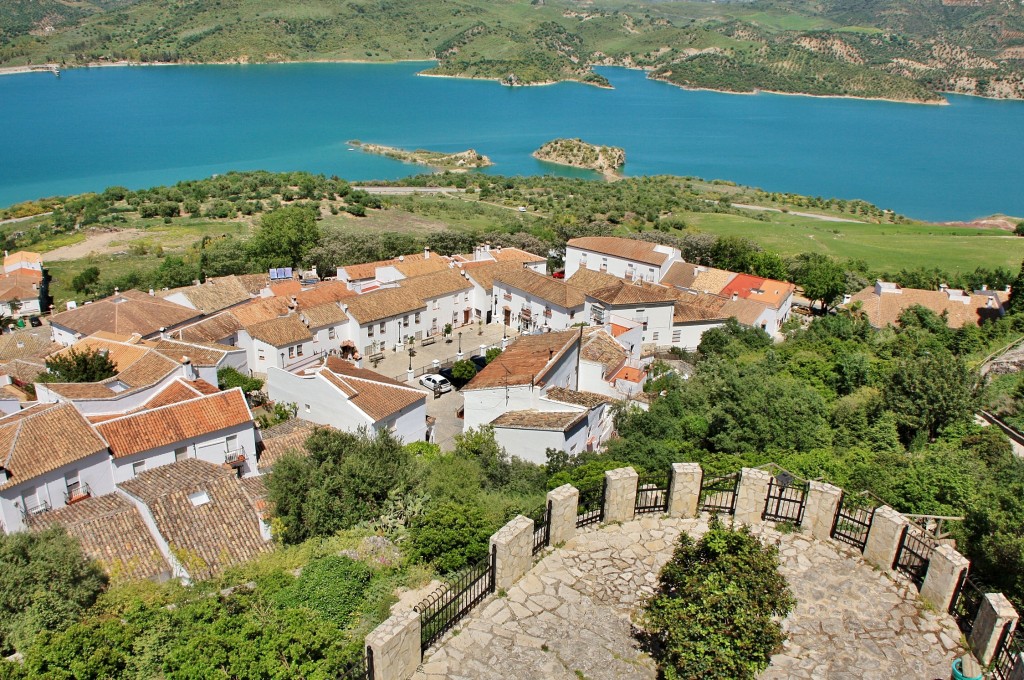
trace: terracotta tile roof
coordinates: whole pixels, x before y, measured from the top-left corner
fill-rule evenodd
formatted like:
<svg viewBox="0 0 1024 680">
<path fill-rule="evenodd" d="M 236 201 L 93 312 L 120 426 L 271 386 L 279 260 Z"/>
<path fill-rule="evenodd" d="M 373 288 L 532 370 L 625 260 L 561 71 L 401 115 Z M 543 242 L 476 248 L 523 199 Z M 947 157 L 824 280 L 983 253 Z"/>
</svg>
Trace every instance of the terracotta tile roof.
<svg viewBox="0 0 1024 680">
<path fill-rule="evenodd" d="M 680 324 L 712 320 L 723 320 L 729 318 L 730 315 L 722 311 L 727 302 L 725 298 L 703 293 L 684 291 L 677 291 L 677 300 L 675 304 L 673 323 Z"/>
<path fill-rule="evenodd" d="M 163 328 L 172 328 L 198 317 L 200 312 L 135 290 L 129 290 L 89 304 L 82 305 L 75 309 L 59 313 L 51 317 L 51 324 L 85 336 L 104 330 L 119 334 L 138 333 L 143 336 L 153 335 Z"/>
<path fill-rule="evenodd" d="M 257 445 L 258 455 L 258 466 L 261 472 L 268 470 L 285 454 L 289 452 L 296 452 L 306 456 L 304 445 L 309 436 L 317 429 L 316 425 L 308 421 L 298 418 L 292 418 L 284 422 L 260 431 L 261 442 Z"/>
<path fill-rule="evenodd" d="M 151 386 L 163 379 L 176 370 L 180 370 L 181 366 L 179 362 L 171 359 L 156 351 L 150 349 L 145 355 L 120 372 L 114 378 L 106 380 L 108 384 L 115 380 L 120 382 L 133 389 Z"/>
<path fill-rule="evenodd" d="M 144 503 L 150 510 L 157 528 L 175 554 L 182 555 L 181 562 L 192 578 L 208 578 L 229 567 L 271 550 L 271 546 L 262 539 L 255 503 L 231 470 L 191 458 L 140 473 L 136 478 L 122 483 L 119 487 Z"/>
<path fill-rule="evenodd" d="M 645 286 L 620 281 L 615 284 L 595 291 L 587 295 L 609 306 L 630 306 L 654 304 L 671 304 L 675 302 L 677 296 L 667 289 L 650 286 Z"/>
<path fill-rule="evenodd" d="M 271 293 L 275 296 L 289 299 L 302 291 L 301 283 L 295 279 L 290 280 L 276 281 L 270 284 Z"/>
<path fill-rule="evenodd" d="M 347 299 L 344 304 L 348 306 L 347 314 L 362 325 L 409 313 L 426 309 L 425 303 L 418 295 L 406 288 L 390 288 L 372 292 L 352 298 Z"/>
<path fill-rule="evenodd" d="M 581 406 L 592 409 L 601 405 L 615 403 L 611 397 L 598 393 L 587 391 L 579 391 L 557 386 L 548 389 L 545 395 L 548 399 L 559 402 Z"/>
<path fill-rule="evenodd" d="M 10 479 L 1 488 L 7 488 L 105 450 L 108 446 L 72 404 L 61 403 L 36 406 L 0 419 L 0 465 L 10 473 Z"/>
<path fill-rule="evenodd" d="M 259 293 L 269 286 L 270 280 L 269 273 L 258 273 L 254 274 L 236 275 L 235 277 L 239 282 L 249 293 L 254 295 Z"/>
<path fill-rule="evenodd" d="M 495 427 L 534 430 L 567 431 L 587 417 L 587 411 L 570 411 L 564 412 L 556 411 L 550 412 L 534 410 L 523 410 L 519 411 L 509 411 L 492 420 L 490 424 Z"/>
<path fill-rule="evenodd" d="M 41 270 L 24 267 L 22 267 L 5 272 L 7 275 L 18 279 L 28 285 L 38 287 L 42 279 L 42 272 Z"/>
<path fill-rule="evenodd" d="M 45 385 L 47 389 L 68 400 L 110 399 L 118 395 L 106 382 L 98 382 L 96 383 L 49 383 Z"/>
<path fill-rule="evenodd" d="M 18 359 L 40 358 L 45 357 L 62 348 L 60 344 L 52 342 L 50 328 L 45 327 L 18 329 L 13 333 L 6 333 L 0 336 L 0 363 Z"/>
<path fill-rule="evenodd" d="M 141 412 L 150 409 L 190 400 L 203 395 L 213 394 L 219 392 L 219 388 L 201 379 L 193 380 L 187 380 L 183 377 L 178 377 L 152 395 L 143 405 L 133 409 L 100 415 L 87 415 L 87 420 L 93 424 L 104 422 L 127 415 Z"/>
<path fill-rule="evenodd" d="M 604 368 L 603 374 L 606 379 L 626 362 L 628 355 L 627 351 L 610 335 L 599 328 L 584 329 L 584 335 L 580 355 L 581 360 L 594 362 L 601 364 Z"/>
<path fill-rule="evenodd" d="M 755 301 L 739 298 L 736 300 L 726 300 L 721 309 L 720 314 L 726 318 L 735 317 L 739 323 L 749 326 L 756 326 L 758 320 L 765 311 L 765 306 Z"/>
<path fill-rule="evenodd" d="M 24 359 L 15 359 L 4 364 L 2 368 L 2 372 L 8 375 L 13 379 L 25 383 L 31 383 L 35 381 L 39 374 L 47 370 L 45 364 L 39 361 L 35 361 Z"/>
<path fill-rule="evenodd" d="M 495 248 L 490 251 L 490 255 L 498 262 L 533 263 L 546 262 L 547 258 L 529 252 L 515 247 L 505 247 L 501 248 Z"/>
<path fill-rule="evenodd" d="M 215 342 L 230 337 L 242 328 L 242 324 L 232 312 L 224 312 L 194 324 L 184 327 L 174 334 L 182 340 L 188 342 Z"/>
<path fill-rule="evenodd" d="M 567 246 L 616 257 L 659 266 L 663 264 L 668 257 L 666 253 L 659 252 L 655 250 L 657 244 L 645 241 L 612 237 L 583 237 L 568 240 Z"/>
<path fill-rule="evenodd" d="M 136 508 L 117 492 L 86 499 L 60 509 L 31 516 L 29 520 L 30 529 L 38 531 L 54 526 L 60 526 L 79 541 L 86 556 L 97 561 L 115 581 L 168 577 L 171 570 Z"/>
<path fill-rule="evenodd" d="M 1002 313 L 1000 297 L 993 298 L 985 294 L 966 294 L 959 296 L 956 292 L 934 291 L 895 287 L 899 292 L 890 292 L 876 293 L 875 287 L 867 287 L 852 297 L 848 307 L 858 303 L 873 327 L 883 328 L 889 325 L 897 325 L 899 316 L 906 310 L 915 305 L 920 305 L 940 315 L 947 313 L 947 325 L 951 328 L 959 328 L 969 324 L 979 325 L 982 321 L 998 318 Z"/>
<path fill-rule="evenodd" d="M 586 293 L 590 293 L 605 288 L 623 281 L 623 279 L 604 272 L 597 271 L 581 267 L 571 276 L 564 281 L 569 284 L 581 290 Z"/>
<path fill-rule="evenodd" d="M 39 297 L 37 285 L 41 279 L 41 272 L 26 269 L 0 275 L 0 301 L 5 302 L 16 300 L 21 301 L 32 300 Z"/>
<path fill-rule="evenodd" d="M 436 255 L 432 255 L 428 260 L 421 257 L 411 259 L 407 256 L 404 261 L 397 262 L 391 265 L 402 274 L 409 278 L 420 276 L 431 273 L 446 270 L 448 267 L 448 263 L 443 257 Z"/>
<path fill-rule="evenodd" d="M 661 280 L 661 284 L 681 288 L 691 288 L 699 273 L 702 267 L 691 263 L 683 262 L 677 262 L 672 264 Z"/>
<path fill-rule="evenodd" d="M 179 442 L 189 440 L 224 429 L 253 422 L 252 416 L 239 387 L 228 391 L 202 396 L 186 401 L 150 409 L 110 420 L 96 425 L 96 429 L 106 440 L 114 457 L 119 458 Z"/>
<path fill-rule="evenodd" d="M 643 371 L 637 368 L 633 367 L 624 366 L 616 373 L 613 379 L 616 380 L 621 380 L 634 383 L 640 383 L 645 374 Z"/>
<path fill-rule="evenodd" d="M 250 291 L 235 275 L 217 278 L 212 278 L 201 284 L 181 287 L 159 292 L 159 297 L 167 297 L 174 294 L 181 294 L 190 302 L 191 306 L 205 314 L 211 314 L 249 300 L 251 296 Z"/>
<path fill-rule="evenodd" d="M 312 336 L 309 330 L 301 321 L 297 315 L 289 315 L 289 316 L 270 320 L 247 326 L 245 329 L 252 337 L 275 347 L 281 347 L 312 340 Z"/>
<path fill-rule="evenodd" d="M 347 362 L 337 359 L 320 370 L 318 374 L 336 387 L 347 397 L 352 404 L 365 413 L 375 422 L 386 420 L 403 409 L 421 402 L 425 403 L 427 394 L 423 391 L 407 386 L 369 370 L 356 368 Z"/>
<path fill-rule="evenodd" d="M 88 352 L 106 352 L 108 357 L 118 371 L 124 370 L 139 360 L 150 351 L 145 345 L 129 342 L 130 336 L 119 336 L 103 333 L 97 333 L 76 341 L 73 345 L 56 352 L 54 356 L 67 356 L 75 352 L 79 353 Z"/>
<path fill-rule="evenodd" d="M 221 363 L 229 352 L 239 351 L 239 348 L 226 345 L 219 345 L 211 343 L 204 343 L 200 344 L 168 339 L 164 339 L 147 344 L 167 358 L 180 363 L 182 358 L 187 356 L 194 366 L 215 367 Z"/>
<path fill-rule="evenodd" d="M 778 309 L 786 299 L 792 296 L 796 287 L 791 283 L 758 277 L 746 274 L 737 274 L 719 293 L 724 297 L 731 297 L 734 293 L 743 298 L 759 302 L 773 308 Z"/>
<path fill-rule="evenodd" d="M 534 384 L 541 385 L 547 372 L 564 354 L 577 344 L 582 333 L 578 330 L 574 329 L 566 331 L 547 333 L 519 337 L 489 364 L 484 367 L 463 389 L 463 391 L 498 387 Z"/>
<path fill-rule="evenodd" d="M 494 280 L 517 289 L 546 302 L 567 309 L 571 309 L 585 305 L 585 299 L 582 291 L 562 281 L 525 269 L 521 269 L 513 272 L 502 273 L 495 276 Z"/>
<path fill-rule="evenodd" d="M 359 295 L 354 291 L 350 290 L 344 282 L 336 281 L 324 281 L 309 289 L 304 290 L 295 296 L 300 310 L 333 302 L 337 302 Z"/>
<path fill-rule="evenodd" d="M 518 271 L 523 268 L 519 263 L 501 262 L 482 262 L 478 263 L 467 263 L 463 268 L 473 282 L 474 280 L 489 295 L 492 291 L 494 278 L 499 275 Z"/>
<path fill-rule="evenodd" d="M 447 268 L 448 264 L 445 258 L 433 253 L 428 258 L 421 252 L 390 259 L 366 263 L 342 266 L 348 281 L 358 281 L 376 278 L 376 270 L 380 267 L 391 266 L 407 277 L 420 275 Z"/>
<path fill-rule="evenodd" d="M 41 255 L 37 253 L 28 251 L 17 251 L 4 256 L 3 264 L 5 269 L 13 267 L 18 269 L 24 265 L 42 265 L 43 260 Z"/>
<path fill-rule="evenodd" d="M 698 273 L 693 282 L 689 288 L 700 291 L 716 294 L 720 293 L 736 275 L 734 272 L 711 268 L 704 268 L 704 270 Z"/>
<path fill-rule="evenodd" d="M 316 329 L 343 323 L 348 321 L 348 316 L 340 307 L 336 302 L 330 302 L 306 308 L 301 308 L 300 314 L 307 324 L 310 329 Z"/>
<path fill-rule="evenodd" d="M 290 312 L 289 298 L 275 297 L 257 299 L 234 308 L 229 313 L 244 327 L 286 315 Z"/>
<path fill-rule="evenodd" d="M 422 299 L 427 300 L 472 289 L 473 285 L 456 270 L 445 269 L 437 272 L 405 279 L 398 281 L 399 287 L 410 291 Z"/>
</svg>

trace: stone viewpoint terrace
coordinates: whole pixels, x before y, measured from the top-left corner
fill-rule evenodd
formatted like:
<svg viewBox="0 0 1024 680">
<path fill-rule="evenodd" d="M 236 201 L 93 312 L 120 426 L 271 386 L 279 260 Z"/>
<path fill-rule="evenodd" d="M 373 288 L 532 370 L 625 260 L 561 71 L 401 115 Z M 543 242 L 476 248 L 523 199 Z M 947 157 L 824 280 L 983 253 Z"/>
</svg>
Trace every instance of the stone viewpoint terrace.
<svg viewBox="0 0 1024 680">
<path fill-rule="evenodd" d="M 459 678 L 657 678 L 656 664 L 636 640 L 636 613 L 656 587 L 660 569 L 670 559 L 676 539 L 684 532 L 697 537 L 707 531 L 710 513 L 728 516 L 725 521 L 747 525 L 763 542 L 779 546 L 781 567 L 798 604 L 782 624 L 789 637 L 760 678 L 947 678 L 954 658 L 972 653 L 999 680 L 1024 677 L 1024 663 L 1015 636 L 1017 613 L 1002 594 L 982 592 L 968 577 L 969 562 L 952 547 L 888 506 L 865 503 L 865 498 L 822 482 L 803 480 L 780 468 L 748 468 L 724 477 L 706 478 L 698 464 L 673 464 L 671 471 L 641 477 L 631 468 L 608 471 L 602 484 L 580 489 L 565 485 L 548 493 L 547 507 L 532 518 L 518 516 L 491 537 L 489 556 L 443 583 L 411 610 L 405 601 L 393 606 L 391 617 L 366 637 L 366 660 L 342 677 L 384 680 Z"/>
</svg>

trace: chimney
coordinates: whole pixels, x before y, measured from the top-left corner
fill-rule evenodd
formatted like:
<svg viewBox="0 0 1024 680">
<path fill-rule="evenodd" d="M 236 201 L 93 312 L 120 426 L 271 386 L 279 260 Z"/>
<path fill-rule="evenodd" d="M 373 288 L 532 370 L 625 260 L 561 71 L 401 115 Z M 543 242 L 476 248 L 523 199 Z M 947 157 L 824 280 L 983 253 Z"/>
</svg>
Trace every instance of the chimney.
<svg viewBox="0 0 1024 680">
<path fill-rule="evenodd" d="M 155 292 L 153 288 L 150 288 L 149 291 L 149 296 L 155 296 Z"/>
<path fill-rule="evenodd" d="M 987 284 L 982 284 L 981 289 L 983 291 L 987 291 L 988 289 Z"/>
<path fill-rule="evenodd" d="M 197 380 L 198 376 L 190 359 L 188 356 L 182 356 L 181 362 L 182 364 L 182 374 L 185 379 L 191 381 Z"/>
<path fill-rule="evenodd" d="M 430 252 L 431 250 L 429 246 L 425 246 L 424 249 L 424 259 L 429 259 L 430 257 Z"/>
<path fill-rule="evenodd" d="M 114 294 L 115 296 L 119 294 L 119 287 L 115 287 L 114 292 Z"/>
<path fill-rule="evenodd" d="M 994 301 L 992 297 L 990 296 L 986 296 L 986 308 L 992 308 L 994 305 Z"/>
<path fill-rule="evenodd" d="M 945 283 L 941 283 L 939 286 L 940 291 L 944 291 L 948 290 L 948 285 Z"/>
<path fill-rule="evenodd" d="M 738 299 L 738 294 L 737 292 L 733 292 L 732 295 L 732 301 L 737 301 Z"/>
<path fill-rule="evenodd" d="M 297 305 L 297 297 L 293 295 L 290 299 L 289 307 L 293 308 L 294 309 Z"/>
<path fill-rule="evenodd" d="M 164 327 L 160 327 L 159 330 L 160 335 L 161 339 L 166 339 L 166 328 Z"/>
</svg>

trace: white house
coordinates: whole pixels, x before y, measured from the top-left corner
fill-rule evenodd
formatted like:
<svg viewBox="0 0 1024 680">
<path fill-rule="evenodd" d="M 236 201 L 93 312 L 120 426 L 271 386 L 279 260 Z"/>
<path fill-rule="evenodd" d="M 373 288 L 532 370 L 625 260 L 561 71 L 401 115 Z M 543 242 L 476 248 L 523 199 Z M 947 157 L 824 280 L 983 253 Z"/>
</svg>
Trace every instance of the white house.
<svg viewBox="0 0 1024 680">
<path fill-rule="evenodd" d="M 71 404 L 39 404 L 0 419 L 0 436 L 4 443 L 0 458 L 0 515 L 5 533 L 24 530 L 26 516 L 63 507 L 94 495 L 108 494 L 114 492 L 114 480 L 106 443 L 80 413 Z"/>
<path fill-rule="evenodd" d="M 745 325 L 764 329 L 770 334 L 777 335 L 782 324 L 788 319 L 796 286 L 787 282 L 685 263 L 675 263 L 662 283 L 684 291 L 716 295 L 735 304 L 727 317 L 734 316 Z M 753 312 L 755 308 L 740 301 L 758 304 L 758 313 Z"/>
<path fill-rule="evenodd" d="M 504 315 L 498 312 L 498 296 L 494 296 L 494 277 L 504 274 L 513 274 L 522 269 L 522 265 L 518 263 L 484 261 L 468 263 L 460 265 L 467 279 L 473 286 L 470 297 L 475 318 L 484 320 L 485 324 L 500 323 Z"/>
<path fill-rule="evenodd" d="M 114 481 L 118 483 L 134 478 L 142 472 L 189 458 L 199 459 L 215 465 L 227 465 L 235 469 L 239 477 L 256 474 L 256 437 L 253 416 L 239 387 L 228 391 L 206 395 L 99 422 L 95 428 L 109 446 Z"/>
<path fill-rule="evenodd" d="M 467 264 L 478 263 L 504 263 L 518 265 L 522 268 L 527 268 L 541 274 L 545 274 L 547 262 L 546 258 L 515 247 L 508 247 L 496 246 L 492 248 L 489 242 L 477 246 L 472 253 L 455 255 L 450 259 L 462 268 Z"/>
<path fill-rule="evenodd" d="M 562 281 L 525 269 L 495 274 L 493 281 L 493 293 L 499 320 L 507 326 L 515 326 L 527 333 L 542 330 L 562 330 L 587 321 L 584 317 L 585 298 L 580 290 Z"/>
<path fill-rule="evenodd" d="M 317 350 L 314 346 L 312 333 L 300 319 L 298 315 L 293 314 L 288 316 L 272 319 L 247 326 L 238 331 L 238 344 L 246 349 L 248 366 L 253 373 L 264 375 L 271 367 L 287 369 L 314 361 Z"/>
<path fill-rule="evenodd" d="M 42 256 L 37 253 L 26 251 L 19 251 L 12 253 L 5 252 L 3 263 L 4 273 L 18 272 L 27 270 L 37 272 L 41 275 L 43 266 Z"/>
<path fill-rule="evenodd" d="M 446 324 L 451 324 L 455 328 L 472 323 L 475 319 L 473 304 L 471 297 L 474 286 L 459 270 L 444 270 L 428 274 L 404 279 L 398 282 L 398 286 L 414 294 L 422 300 L 425 307 L 423 328 L 425 336 L 436 335 L 442 332 Z"/>
<path fill-rule="evenodd" d="M 301 373 L 294 373 L 274 368 L 268 372 L 267 387 L 269 396 L 273 401 L 296 404 L 298 418 L 321 425 L 328 425 L 342 431 L 354 432 L 363 427 L 372 432 L 387 430 L 404 443 L 427 440 L 426 392 L 408 386 L 367 369 L 357 368 L 349 362 L 336 357 L 329 357 L 324 366 Z"/>
<path fill-rule="evenodd" d="M 330 302 L 307 308 L 301 308 L 299 315 L 311 334 L 314 354 L 336 353 L 349 338 L 349 317 L 341 308 L 338 303 Z"/>
<path fill-rule="evenodd" d="M 406 288 L 385 288 L 351 298 L 343 302 L 343 307 L 351 320 L 349 328 L 350 338 L 363 355 L 369 355 L 403 345 L 408 337 L 421 338 L 430 334 L 432 317 L 428 317 L 426 303 L 414 292 Z"/>
<path fill-rule="evenodd" d="M 202 312 L 135 290 L 128 290 L 97 301 L 78 306 L 50 317 L 50 326 L 54 341 L 67 346 L 84 337 L 102 331 L 124 336 L 137 334 L 145 338 L 159 337 L 200 318 Z"/>
<path fill-rule="evenodd" d="M 616 400 L 630 397 L 642 391 L 647 376 L 645 364 L 641 359 L 641 326 L 635 323 L 633 329 L 622 326 L 593 327 L 584 329 L 580 352 L 578 390 L 601 394 Z"/>
<path fill-rule="evenodd" d="M 672 265 L 682 259 L 679 250 L 671 247 L 640 240 L 601 236 L 570 239 L 566 244 L 565 259 L 565 274 L 567 278 L 573 276 L 579 269 L 584 268 L 609 274 L 632 281 L 638 279 L 652 283 L 659 283 Z"/>
</svg>

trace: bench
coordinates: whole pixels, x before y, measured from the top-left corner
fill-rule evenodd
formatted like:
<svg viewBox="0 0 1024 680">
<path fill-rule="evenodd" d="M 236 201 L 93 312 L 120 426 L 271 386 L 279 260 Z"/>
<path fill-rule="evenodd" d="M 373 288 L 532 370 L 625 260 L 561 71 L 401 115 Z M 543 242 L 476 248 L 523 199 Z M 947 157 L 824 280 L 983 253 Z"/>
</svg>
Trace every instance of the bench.
<svg viewBox="0 0 1024 680">
<path fill-rule="evenodd" d="M 373 353 L 368 356 L 368 360 L 371 362 L 378 362 L 384 360 L 384 355 L 381 351 L 377 353 Z"/>
<path fill-rule="evenodd" d="M 428 336 L 423 338 L 421 342 L 421 346 L 426 346 L 434 344 L 436 341 L 436 336 Z"/>
</svg>

